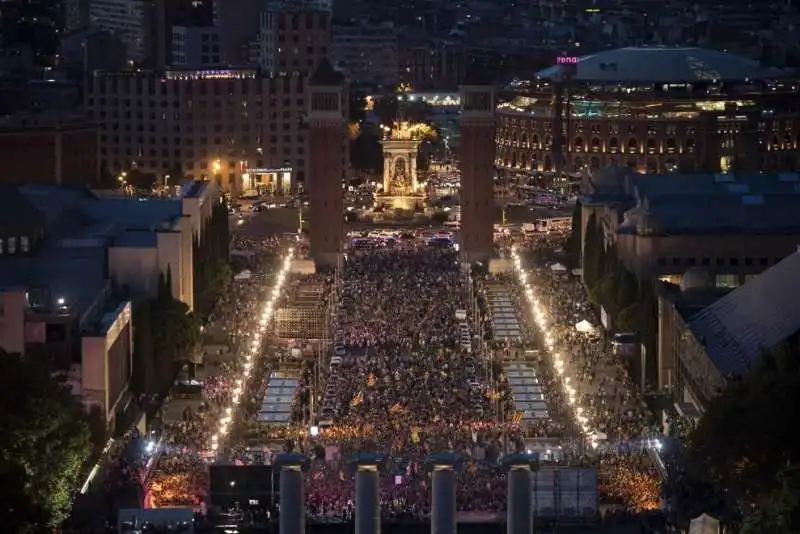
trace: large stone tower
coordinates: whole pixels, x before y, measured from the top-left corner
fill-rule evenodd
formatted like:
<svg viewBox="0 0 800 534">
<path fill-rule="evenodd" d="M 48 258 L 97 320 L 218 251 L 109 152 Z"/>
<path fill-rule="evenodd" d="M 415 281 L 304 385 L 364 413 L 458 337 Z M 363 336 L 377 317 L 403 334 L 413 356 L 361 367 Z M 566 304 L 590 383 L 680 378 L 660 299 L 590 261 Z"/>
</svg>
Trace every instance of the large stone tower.
<svg viewBox="0 0 800 534">
<path fill-rule="evenodd" d="M 461 202 L 461 221 L 460 243 L 467 262 L 487 261 L 493 253 L 493 226 L 495 211 L 494 201 L 495 119 L 495 95 L 493 85 L 484 79 L 478 71 L 468 72 L 460 89 L 461 103 L 460 134 Z"/>
<path fill-rule="evenodd" d="M 343 247 L 343 177 L 344 172 L 342 147 L 345 137 L 345 102 L 346 94 L 343 75 L 332 68 L 328 60 L 324 58 L 309 81 L 309 107 L 307 116 L 309 131 L 309 168 L 308 187 L 311 212 L 310 235 L 311 255 L 317 266 L 338 266 Z"/>
</svg>

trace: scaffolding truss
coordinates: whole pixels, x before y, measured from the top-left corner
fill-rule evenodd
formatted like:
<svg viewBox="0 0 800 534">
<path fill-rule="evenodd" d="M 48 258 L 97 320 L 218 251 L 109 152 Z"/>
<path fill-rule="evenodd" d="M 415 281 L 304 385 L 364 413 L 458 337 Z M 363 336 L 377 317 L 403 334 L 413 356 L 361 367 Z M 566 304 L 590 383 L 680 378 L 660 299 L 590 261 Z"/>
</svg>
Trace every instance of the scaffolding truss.
<svg viewBox="0 0 800 534">
<path fill-rule="evenodd" d="M 326 340 L 329 336 L 329 311 L 324 296 L 324 287 L 320 284 L 304 284 L 297 288 L 296 292 L 288 306 L 277 309 L 273 317 L 273 323 L 276 336 L 283 339 L 320 340 Z"/>
</svg>

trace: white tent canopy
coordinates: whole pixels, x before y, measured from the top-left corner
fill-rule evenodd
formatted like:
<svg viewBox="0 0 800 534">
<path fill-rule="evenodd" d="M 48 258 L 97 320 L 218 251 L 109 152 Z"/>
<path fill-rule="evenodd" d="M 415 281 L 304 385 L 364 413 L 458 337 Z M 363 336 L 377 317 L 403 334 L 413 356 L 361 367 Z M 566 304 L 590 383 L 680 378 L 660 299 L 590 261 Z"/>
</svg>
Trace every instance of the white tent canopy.
<svg viewBox="0 0 800 534">
<path fill-rule="evenodd" d="M 692 534 L 719 534 L 720 530 L 720 521 L 705 513 L 692 520 L 691 519 L 689 533 Z"/>
<path fill-rule="evenodd" d="M 595 331 L 595 327 L 587 320 L 584 319 L 575 325 L 576 330 L 582 333 L 591 333 Z"/>
<path fill-rule="evenodd" d="M 253 273 L 249 270 L 244 270 L 234 276 L 235 281 L 236 280 L 247 280 L 251 278 L 252 274 Z"/>
<path fill-rule="evenodd" d="M 554 272 L 565 272 L 568 270 L 567 267 L 560 263 L 555 263 L 550 266 L 551 270 Z"/>
</svg>

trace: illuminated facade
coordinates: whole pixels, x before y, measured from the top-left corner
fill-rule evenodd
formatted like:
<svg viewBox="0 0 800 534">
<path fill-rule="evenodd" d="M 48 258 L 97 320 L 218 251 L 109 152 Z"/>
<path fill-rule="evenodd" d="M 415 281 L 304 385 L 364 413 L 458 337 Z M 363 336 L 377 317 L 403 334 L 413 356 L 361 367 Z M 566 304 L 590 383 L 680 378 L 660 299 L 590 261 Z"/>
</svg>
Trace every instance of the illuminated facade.
<svg viewBox="0 0 800 534">
<path fill-rule="evenodd" d="M 267 188 L 277 191 L 293 188 L 307 176 L 309 166 L 307 127 L 305 123 L 307 77 L 296 75 L 265 77 L 252 70 L 175 70 L 160 74 L 153 72 L 96 73 L 89 77 L 85 94 L 87 112 L 100 126 L 100 161 L 113 173 L 135 170 L 161 177 L 179 168 L 185 176 L 201 179 L 215 179 L 225 191 L 239 194 L 260 182 Z M 286 186 L 285 173 L 271 171 L 291 168 L 290 185 Z M 268 176 L 261 179 L 256 175 L 271 174 L 281 177 L 270 185 Z M 253 170 L 268 170 L 264 174 Z"/>
<path fill-rule="evenodd" d="M 795 169 L 800 162 L 800 112 L 797 105 L 799 86 L 775 69 L 766 69 L 749 60 L 725 53 L 691 48 L 653 48 L 620 49 L 578 58 L 562 56 L 555 59 L 556 66 L 541 72 L 535 81 L 516 81 L 509 86 L 503 103 L 497 106 L 496 167 L 508 175 L 561 170 L 569 173 L 615 164 L 648 173 L 745 170 L 783 171 Z M 563 137 L 562 148 L 554 150 L 559 123 Z M 558 169 L 562 157 L 563 167 Z"/>
<path fill-rule="evenodd" d="M 403 121 L 395 124 L 387 133 L 381 143 L 383 148 L 384 166 L 383 193 L 387 195 L 402 196 L 416 193 L 418 188 L 418 179 L 416 161 L 419 144 L 422 137 L 421 133 L 426 126 L 413 124 Z"/>
</svg>

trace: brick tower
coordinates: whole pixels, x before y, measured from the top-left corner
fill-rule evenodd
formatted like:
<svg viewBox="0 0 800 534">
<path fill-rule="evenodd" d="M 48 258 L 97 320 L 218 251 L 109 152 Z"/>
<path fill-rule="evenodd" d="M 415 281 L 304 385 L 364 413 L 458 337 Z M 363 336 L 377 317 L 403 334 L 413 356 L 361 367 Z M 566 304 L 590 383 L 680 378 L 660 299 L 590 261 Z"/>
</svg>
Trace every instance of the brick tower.
<svg viewBox="0 0 800 534">
<path fill-rule="evenodd" d="M 307 118 L 309 130 L 309 174 L 307 182 L 310 205 L 310 235 L 311 255 L 317 266 L 337 267 L 343 248 L 343 191 L 342 187 L 344 171 L 342 146 L 345 138 L 345 98 L 347 98 L 343 76 L 333 68 L 327 59 L 323 59 L 309 81 L 309 105 Z"/>
<path fill-rule="evenodd" d="M 461 206 L 461 223 L 460 242 L 465 259 L 469 262 L 487 261 L 493 253 L 493 225 L 495 212 L 493 183 L 494 177 L 495 143 L 495 97 L 493 85 L 482 78 L 480 72 L 468 72 L 460 89 L 461 103 L 460 134 Z"/>
</svg>

